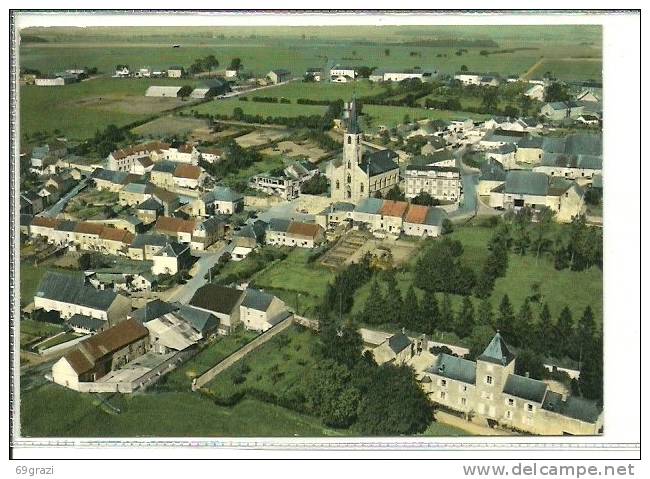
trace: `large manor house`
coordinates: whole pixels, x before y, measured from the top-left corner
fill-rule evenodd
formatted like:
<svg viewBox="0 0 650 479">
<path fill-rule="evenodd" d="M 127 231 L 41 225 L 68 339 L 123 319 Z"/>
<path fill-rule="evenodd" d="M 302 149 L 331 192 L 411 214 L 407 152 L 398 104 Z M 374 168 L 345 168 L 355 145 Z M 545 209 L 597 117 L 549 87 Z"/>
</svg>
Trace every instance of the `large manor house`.
<svg viewBox="0 0 650 479">
<path fill-rule="evenodd" d="M 374 196 L 377 191 L 383 195 L 400 182 L 399 167 L 394 161 L 397 155 L 390 150 L 382 150 L 374 153 L 364 152 L 362 145 L 362 133 L 359 126 L 357 112 L 356 102 L 354 98 L 346 107 L 344 122 L 345 129 L 342 160 L 329 163 L 328 168 L 328 174 L 331 184 L 331 197 L 336 201 L 343 201 L 358 204 L 361 199 Z"/>
</svg>

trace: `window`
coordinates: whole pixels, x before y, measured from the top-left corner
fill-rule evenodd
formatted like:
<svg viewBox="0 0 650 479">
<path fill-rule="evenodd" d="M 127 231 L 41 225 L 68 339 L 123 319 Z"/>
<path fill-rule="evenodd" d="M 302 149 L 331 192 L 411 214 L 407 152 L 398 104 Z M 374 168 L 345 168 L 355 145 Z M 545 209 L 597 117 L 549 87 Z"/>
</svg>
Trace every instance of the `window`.
<svg viewBox="0 0 650 479">
<path fill-rule="evenodd" d="M 348 170 L 349 169 L 351 168 L 351 163 L 352 162 L 348 161 L 347 166 Z"/>
<path fill-rule="evenodd" d="M 347 178 L 347 183 L 351 183 L 351 177 L 348 173 Z"/>
<path fill-rule="evenodd" d="M 446 399 L 446 392 L 444 391 L 440 391 L 440 399 Z"/>
<path fill-rule="evenodd" d="M 363 193 L 364 191 L 364 184 L 362 183 L 360 183 L 360 192 Z"/>
<path fill-rule="evenodd" d="M 515 405 L 515 401 L 513 399 L 509 398 L 508 400 L 507 398 L 507 402 L 508 406 L 512 406 L 511 407 Z"/>
<path fill-rule="evenodd" d="M 493 384 L 493 377 L 489 375 L 487 375 L 486 378 L 486 384 L 491 385 Z"/>
<path fill-rule="evenodd" d="M 459 387 L 460 391 L 465 392 L 467 391 L 467 386 L 465 385 L 459 385 Z M 426 229 L 425 232 L 427 231 Z"/>
<path fill-rule="evenodd" d="M 350 144 L 351 144 L 352 137 L 350 136 L 348 136 L 348 139 L 347 143 Z"/>
<path fill-rule="evenodd" d="M 534 406 L 532 404 L 528 403 L 526 406 L 526 410 L 529 412 L 534 412 Z"/>
<path fill-rule="evenodd" d="M 463 398 L 460 399 L 460 403 L 463 407 L 464 406 L 467 404 L 467 399 L 463 397 Z"/>
<path fill-rule="evenodd" d="M 338 179 L 336 182 L 336 189 L 340 189 L 340 183 Z"/>
<path fill-rule="evenodd" d="M 442 387 L 446 387 L 447 385 L 447 381 L 444 379 L 442 379 L 440 384 Z"/>
<path fill-rule="evenodd" d="M 511 419 L 512 417 L 512 411 L 508 410 L 507 412 L 506 410 L 506 417 L 507 419 Z"/>
</svg>

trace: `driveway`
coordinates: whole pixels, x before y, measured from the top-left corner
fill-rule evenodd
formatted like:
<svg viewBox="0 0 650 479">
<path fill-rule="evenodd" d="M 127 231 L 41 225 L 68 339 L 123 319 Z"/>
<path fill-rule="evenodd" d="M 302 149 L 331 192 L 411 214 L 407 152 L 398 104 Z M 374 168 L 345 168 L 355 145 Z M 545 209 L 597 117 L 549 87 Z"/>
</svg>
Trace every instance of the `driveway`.
<svg viewBox="0 0 650 479">
<path fill-rule="evenodd" d="M 55 217 L 61 213 L 65 207 L 67 203 L 83 189 L 88 186 L 89 179 L 84 177 L 75 187 L 62 197 L 52 206 L 41 214 L 46 217 Z"/>
<path fill-rule="evenodd" d="M 183 304 L 187 304 L 201 286 L 205 285 L 208 281 L 205 277 L 209 272 L 210 269 L 216 265 L 220 257 L 226 252 L 232 251 L 232 245 L 227 245 L 214 252 L 203 252 L 196 264 L 196 274 L 182 286 L 176 289 L 167 297 L 167 301 L 172 302 L 179 302 Z"/>
</svg>

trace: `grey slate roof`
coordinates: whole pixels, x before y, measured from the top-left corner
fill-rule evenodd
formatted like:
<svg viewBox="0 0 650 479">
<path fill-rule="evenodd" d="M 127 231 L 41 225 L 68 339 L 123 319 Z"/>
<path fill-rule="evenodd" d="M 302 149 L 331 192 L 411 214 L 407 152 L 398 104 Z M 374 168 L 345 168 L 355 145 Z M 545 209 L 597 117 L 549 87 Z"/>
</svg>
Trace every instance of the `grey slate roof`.
<svg viewBox="0 0 650 479">
<path fill-rule="evenodd" d="M 427 212 L 424 223 L 428 225 L 435 226 L 441 226 L 443 221 L 443 220 L 447 218 L 447 213 L 443 209 L 435 207 L 430 207 Z"/>
<path fill-rule="evenodd" d="M 445 353 L 440 353 L 434 365 L 427 370 L 428 373 L 474 385 L 476 381 L 476 363 L 465 359 L 456 357 Z"/>
<path fill-rule="evenodd" d="M 153 197 L 149 197 L 149 198 L 136 206 L 136 209 L 142 211 L 158 211 L 163 209 L 163 205 Z"/>
<path fill-rule="evenodd" d="M 391 150 L 381 150 L 373 153 L 366 154 L 359 165 L 360 168 L 365 172 L 369 172 L 371 177 L 399 168 L 397 164 L 394 160 L 398 158 L 398 154 Z"/>
<path fill-rule="evenodd" d="M 156 256 L 160 256 L 177 257 L 189 249 L 189 244 L 183 244 L 173 241 L 169 241 L 161 250 L 156 253 Z"/>
<path fill-rule="evenodd" d="M 410 346 L 411 342 L 409 338 L 403 333 L 399 333 L 389 337 L 388 342 L 389 346 L 394 353 L 398 354 L 406 348 Z"/>
<path fill-rule="evenodd" d="M 115 184 L 121 184 L 125 181 L 128 176 L 128 173 L 124 172 L 108 170 L 101 168 L 96 168 L 92 174 L 92 178 L 108 181 Z"/>
<path fill-rule="evenodd" d="M 210 234 L 218 231 L 220 226 L 222 226 L 226 224 L 225 218 L 219 215 L 215 215 L 208 218 L 200 224 L 200 227 L 206 231 L 206 233 Z"/>
<path fill-rule="evenodd" d="M 138 248 L 142 248 L 145 246 L 164 246 L 168 243 L 168 239 L 165 235 L 150 233 L 148 234 L 138 234 L 135 238 L 130 247 Z"/>
<path fill-rule="evenodd" d="M 268 230 L 276 232 L 287 232 L 290 224 L 289 220 L 278 218 L 270 218 L 268 225 Z"/>
<path fill-rule="evenodd" d="M 547 384 L 541 381 L 522 376 L 510 374 L 507 378 L 504 387 L 503 392 L 512 396 L 542 404 L 548 387 Z"/>
<path fill-rule="evenodd" d="M 156 163 L 152 170 L 153 171 L 157 172 L 161 172 L 173 174 L 175 171 L 177 166 L 175 163 L 168 161 L 161 161 L 157 163 Z"/>
<path fill-rule="evenodd" d="M 107 322 L 103 320 L 90 317 L 85 315 L 76 314 L 68 319 L 67 323 L 71 326 L 90 331 L 95 332 L 102 330 L 106 326 Z"/>
<path fill-rule="evenodd" d="M 256 221 L 245 225 L 233 235 L 236 237 L 242 237 L 255 239 L 257 241 L 261 240 L 264 236 L 268 224 L 261 220 Z"/>
<path fill-rule="evenodd" d="M 223 314 L 230 315 L 244 293 L 243 291 L 236 289 L 213 284 L 206 284 L 197 290 L 189 303 L 190 305 Z"/>
<path fill-rule="evenodd" d="M 507 365 L 514 359 L 514 355 L 509 350 L 505 342 L 498 331 L 478 359 L 479 360 L 490 362 L 501 365 Z"/>
<path fill-rule="evenodd" d="M 480 180 L 489 181 L 505 181 L 506 177 L 506 171 L 503 166 L 500 162 L 494 159 L 489 159 L 481 165 L 480 169 L 481 171 Z"/>
<path fill-rule="evenodd" d="M 505 193 L 510 194 L 523 194 L 541 196 L 546 196 L 549 189 L 549 179 L 544 173 L 521 170 L 512 170 L 507 173 L 505 183 Z"/>
<path fill-rule="evenodd" d="M 123 189 L 123 191 L 131 193 L 144 194 L 153 192 L 153 187 L 151 184 L 135 183 L 128 183 Z"/>
<path fill-rule="evenodd" d="M 207 203 L 208 202 L 218 201 L 231 202 L 237 202 L 243 200 L 243 196 L 239 193 L 235 191 L 230 188 L 222 186 L 217 186 L 211 191 L 206 193 L 202 196 L 202 200 Z"/>
<path fill-rule="evenodd" d="M 268 293 L 266 293 L 260 290 L 250 288 L 246 290 L 246 293 L 241 305 L 258 311 L 266 311 L 274 298 L 274 296 Z"/>
<path fill-rule="evenodd" d="M 193 326 L 193 328 L 202 333 L 218 328 L 220 322 L 218 318 L 211 313 L 186 305 L 180 305 L 179 309 L 174 314 L 182 318 Z"/>
<path fill-rule="evenodd" d="M 73 275 L 50 271 L 48 271 L 42 279 L 34 296 L 67 303 L 80 305 L 99 310 L 107 310 L 118 295 L 115 292 L 107 290 L 97 290 L 91 286 L 85 285 L 84 280 L 82 275 Z"/>
<path fill-rule="evenodd" d="M 354 210 L 355 212 L 373 214 L 377 214 L 381 209 L 383 205 L 383 199 L 369 197 L 363 199 L 357 206 Z"/>
<path fill-rule="evenodd" d="M 146 304 L 147 305 L 132 312 L 130 315 L 140 323 L 145 323 L 160 317 L 170 312 L 176 311 L 179 307 L 179 305 L 175 303 L 170 303 L 157 299 L 156 299 Z"/>
</svg>

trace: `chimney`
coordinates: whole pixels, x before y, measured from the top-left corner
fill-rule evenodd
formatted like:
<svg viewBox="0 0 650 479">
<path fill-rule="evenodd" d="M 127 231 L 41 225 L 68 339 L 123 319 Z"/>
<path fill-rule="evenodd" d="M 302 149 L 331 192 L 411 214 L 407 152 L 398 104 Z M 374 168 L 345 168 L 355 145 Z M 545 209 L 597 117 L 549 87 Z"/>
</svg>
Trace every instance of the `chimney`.
<svg viewBox="0 0 650 479">
<path fill-rule="evenodd" d="M 528 378 L 530 378 L 530 374 L 529 371 L 526 371 L 525 373 L 525 377 Z"/>
</svg>

